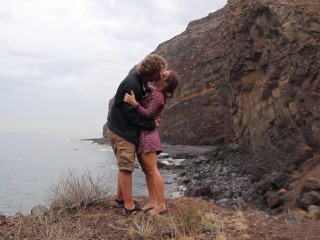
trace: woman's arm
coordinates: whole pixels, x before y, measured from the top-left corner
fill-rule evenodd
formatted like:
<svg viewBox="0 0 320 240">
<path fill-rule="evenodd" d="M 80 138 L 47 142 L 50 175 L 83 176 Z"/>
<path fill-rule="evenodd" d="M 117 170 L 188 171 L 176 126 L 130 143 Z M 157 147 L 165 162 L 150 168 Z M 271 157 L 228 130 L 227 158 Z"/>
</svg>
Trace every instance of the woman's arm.
<svg viewBox="0 0 320 240">
<path fill-rule="evenodd" d="M 156 125 L 154 119 L 148 119 L 144 118 L 130 105 L 123 102 L 123 96 L 128 92 L 133 89 L 133 90 L 140 98 L 139 93 L 139 89 L 134 87 L 136 87 L 137 86 L 130 84 L 132 85 L 123 84 L 125 85 L 120 85 L 120 86 L 116 94 L 115 100 L 114 104 L 118 104 L 122 105 L 119 109 L 129 122 L 138 126 L 142 128 L 143 129 L 150 131 L 155 129 Z M 142 99 L 142 94 L 141 97 Z"/>
<path fill-rule="evenodd" d="M 131 95 L 127 93 L 125 94 L 124 101 L 128 103 L 133 106 L 135 110 L 139 113 L 139 115 L 147 119 L 154 119 L 158 117 L 158 116 L 161 112 L 164 106 L 164 99 L 163 95 L 159 92 L 154 92 L 149 103 L 147 108 L 144 107 L 139 104 L 135 99 L 134 93 L 131 90 Z"/>
</svg>

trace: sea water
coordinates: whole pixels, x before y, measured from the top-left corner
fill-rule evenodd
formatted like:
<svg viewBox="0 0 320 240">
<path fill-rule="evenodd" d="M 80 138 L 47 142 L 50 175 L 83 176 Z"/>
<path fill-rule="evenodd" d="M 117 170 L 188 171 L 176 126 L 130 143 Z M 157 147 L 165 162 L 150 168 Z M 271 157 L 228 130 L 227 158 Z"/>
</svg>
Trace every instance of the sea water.
<svg viewBox="0 0 320 240">
<path fill-rule="evenodd" d="M 118 171 L 115 158 L 111 147 L 107 145 L 99 145 L 87 140 L 83 140 L 66 136 L 50 134 L 32 134 L 10 133 L 0 133 L 0 213 L 9 216 L 13 215 L 18 212 L 29 214 L 31 209 L 36 205 L 40 204 L 48 206 L 50 188 L 58 183 L 62 175 L 71 172 L 80 175 L 88 170 L 93 176 L 100 176 L 105 175 L 109 178 L 110 186 L 115 186 L 111 190 L 113 195 L 116 189 L 117 173 Z M 133 174 L 133 195 L 147 196 L 147 189 L 143 172 L 138 167 Z M 166 183 L 166 197 L 172 197 L 176 192 L 176 185 L 173 183 L 175 175 L 168 171 L 160 171 Z"/>
</svg>

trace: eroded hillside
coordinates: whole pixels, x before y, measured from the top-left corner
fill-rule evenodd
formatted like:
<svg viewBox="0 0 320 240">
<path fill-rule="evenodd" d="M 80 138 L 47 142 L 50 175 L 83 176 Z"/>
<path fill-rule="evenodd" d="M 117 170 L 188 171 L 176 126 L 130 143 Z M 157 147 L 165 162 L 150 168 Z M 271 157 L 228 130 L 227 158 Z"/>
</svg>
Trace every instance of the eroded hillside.
<svg viewBox="0 0 320 240">
<path fill-rule="evenodd" d="M 182 79 L 181 84 L 175 97 L 171 100 L 162 120 L 161 132 L 164 140 L 171 143 L 194 144 L 210 144 L 236 142 L 256 153 L 273 153 L 292 157 L 296 160 L 309 157 L 320 148 L 320 78 L 319 74 L 320 18 L 318 13 L 320 9 L 320 1 L 247 1 L 231 1 L 222 9 L 202 19 L 191 22 L 183 33 L 159 45 L 155 52 L 165 56 L 169 63 L 170 67 L 178 71 Z"/>
</svg>

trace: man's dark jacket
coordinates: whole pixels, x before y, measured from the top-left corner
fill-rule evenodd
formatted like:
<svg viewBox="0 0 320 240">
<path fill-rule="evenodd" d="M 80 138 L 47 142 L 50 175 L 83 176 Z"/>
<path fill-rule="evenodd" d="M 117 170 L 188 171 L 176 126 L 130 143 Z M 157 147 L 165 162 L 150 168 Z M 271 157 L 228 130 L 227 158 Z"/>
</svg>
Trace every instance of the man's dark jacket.
<svg viewBox="0 0 320 240">
<path fill-rule="evenodd" d="M 150 130 L 154 130 L 156 126 L 154 120 L 147 120 L 141 117 L 132 106 L 124 101 L 124 96 L 126 92 L 131 94 L 131 90 L 133 90 L 137 102 L 141 102 L 142 99 L 145 93 L 143 87 L 143 81 L 141 75 L 137 73 L 137 71 L 133 69 L 130 72 L 128 76 L 123 80 L 119 86 L 114 99 L 114 102 L 109 115 L 107 125 L 110 130 L 128 141 L 138 145 L 139 141 L 139 134 L 141 129 Z"/>
</svg>

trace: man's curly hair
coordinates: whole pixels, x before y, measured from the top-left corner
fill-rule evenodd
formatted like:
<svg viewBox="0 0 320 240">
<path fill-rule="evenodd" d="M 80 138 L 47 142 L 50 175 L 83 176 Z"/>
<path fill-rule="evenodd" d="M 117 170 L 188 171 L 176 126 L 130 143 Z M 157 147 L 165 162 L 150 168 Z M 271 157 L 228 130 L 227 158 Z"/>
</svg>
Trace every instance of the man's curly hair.
<svg viewBox="0 0 320 240">
<path fill-rule="evenodd" d="M 155 54 L 148 54 L 137 66 L 137 72 L 143 76 L 148 76 L 153 74 L 154 72 L 159 71 L 164 71 L 167 67 L 167 63 L 165 59 L 159 55 Z"/>
</svg>

